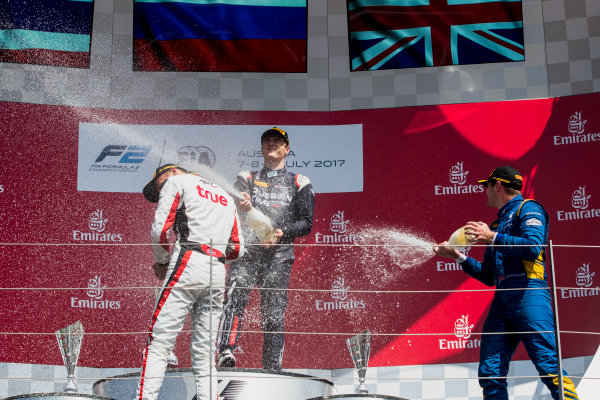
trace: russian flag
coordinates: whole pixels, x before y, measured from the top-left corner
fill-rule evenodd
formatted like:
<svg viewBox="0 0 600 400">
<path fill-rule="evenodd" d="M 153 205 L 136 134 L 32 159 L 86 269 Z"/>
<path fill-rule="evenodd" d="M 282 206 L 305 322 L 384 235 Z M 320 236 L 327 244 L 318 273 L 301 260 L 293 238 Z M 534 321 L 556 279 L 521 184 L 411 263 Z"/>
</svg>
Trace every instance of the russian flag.
<svg viewBox="0 0 600 400">
<path fill-rule="evenodd" d="M 306 72 L 307 20 L 307 0 L 135 0 L 134 11 L 134 70 L 143 71 L 223 71 L 246 72 Z"/>
<path fill-rule="evenodd" d="M 54 0 L 50 1 L 30 0 L 1 0 L 0 5 L 0 62 L 24 63 L 85 68 L 89 68 L 90 51 L 93 9 L 93 0 Z"/>
</svg>

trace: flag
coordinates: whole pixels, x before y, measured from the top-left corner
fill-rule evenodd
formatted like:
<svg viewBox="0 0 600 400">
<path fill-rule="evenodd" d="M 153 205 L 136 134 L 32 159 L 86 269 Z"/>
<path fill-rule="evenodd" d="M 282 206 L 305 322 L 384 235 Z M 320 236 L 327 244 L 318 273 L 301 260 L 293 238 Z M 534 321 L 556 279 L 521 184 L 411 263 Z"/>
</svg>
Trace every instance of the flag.
<svg viewBox="0 0 600 400">
<path fill-rule="evenodd" d="M 6 62 L 36 64 L 85 68 L 89 68 L 93 7 L 93 0 L 0 0 L 0 62 Z"/>
<path fill-rule="evenodd" d="M 225 71 L 248 72 L 306 72 L 307 20 L 306 0 L 136 0 L 134 4 L 134 70 L 145 71 Z"/>
<path fill-rule="evenodd" d="M 521 0 L 348 0 L 348 11 L 350 62 L 352 71 L 405 68 L 450 65 L 521 61 L 525 60 L 524 47 L 522 8 Z"/>
</svg>

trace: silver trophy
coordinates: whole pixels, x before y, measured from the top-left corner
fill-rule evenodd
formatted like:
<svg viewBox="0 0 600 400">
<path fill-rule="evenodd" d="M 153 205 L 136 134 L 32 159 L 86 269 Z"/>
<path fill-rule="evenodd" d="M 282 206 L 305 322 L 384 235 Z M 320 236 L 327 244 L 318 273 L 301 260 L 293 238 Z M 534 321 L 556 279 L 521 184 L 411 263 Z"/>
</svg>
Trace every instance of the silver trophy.
<svg viewBox="0 0 600 400">
<path fill-rule="evenodd" d="M 67 382 L 62 389 L 66 392 L 77 393 L 77 387 L 74 381 L 74 373 L 80 352 L 84 331 L 81 321 L 76 322 L 55 332 L 60 350 L 63 358 L 63 362 L 67 370 Z"/>
<path fill-rule="evenodd" d="M 371 342 L 371 334 L 369 330 L 366 330 L 361 333 L 353 337 L 346 339 L 346 343 L 355 366 L 358 372 L 359 384 L 355 390 L 355 393 L 360 394 L 367 394 L 368 390 L 365 384 L 366 371 L 368 366 L 368 362 L 370 354 Z"/>
</svg>

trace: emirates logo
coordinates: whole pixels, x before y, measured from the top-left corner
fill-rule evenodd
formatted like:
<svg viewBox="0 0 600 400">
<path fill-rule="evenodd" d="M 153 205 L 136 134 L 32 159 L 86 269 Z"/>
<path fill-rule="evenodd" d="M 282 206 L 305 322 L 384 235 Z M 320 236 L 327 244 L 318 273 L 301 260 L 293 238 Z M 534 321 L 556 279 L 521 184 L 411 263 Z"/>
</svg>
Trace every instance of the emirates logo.
<svg viewBox="0 0 600 400">
<path fill-rule="evenodd" d="M 589 204 L 588 200 L 590 199 L 591 195 L 586 195 L 585 186 L 583 186 L 574 191 L 572 195 L 572 204 L 573 208 L 577 209 L 584 210 L 588 208 Z"/>
<path fill-rule="evenodd" d="M 346 233 L 349 221 L 349 220 L 344 219 L 344 211 L 338 211 L 336 214 L 332 215 L 330 225 L 330 229 L 332 232 L 339 233 L 341 234 Z"/>
<path fill-rule="evenodd" d="M 350 290 L 350 286 L 347 286 L 343 277 L 339 277 L 332 282 L 331 297 L 330 301 L 318 299 L 315 300 L 315 307 L 317 311 L 346 311 L 360 309 L 365 309 L 366 305 L 365 300 L 348 297 L 348 294 Z"/>
<path fill-rule="evenodd" d="M 471 336 L 474 325 L 469 323 L 468 319 L 468 315 L 463 315 L 462 318 L 457 319 L 454 324 L 454 333 L 457 338 L 467 339 Z"/>
<path fill-rule="evenodd" d="M 576 270 L 576 282 L 578 286 L 583 287 L 591 287 L 593 283 L 593 279 L 592 279 L 595 274 L 594 272 L 590 273 L 589 262 L 588 264 L 584 264 Z"/>
<path fill-rule="evenodd" d="M 103 210 L 98 209 L 96 210 L 90 214 L 88 225 L 89 229 L 100 233 L 104 231 L 106 228 L 106 224 L 108 220 L 109 219 L 103 219 Z"/>
<path fill-rule="evenodd" d="M 568 127 L 569 133 L 574 134 L 580 134 L 584 132 L 584 128 L 586 123 L 587 123 L 587 120 L 582 120 L 581 114 L 580 110 L 569 117 L 568 123 Z"/>
<path fill-rule="evenodd" d="M 463 162 L 458 162 L 457 164 L 451 167 L 449 176 L 450 182 L 450 183 L 460 185 L 462 185 L 466 183 L 466 178 L 469 172 L 468 171 L 464 171 Z"/>
<path fill-rule="evenodd" d="M 95 276 L 88 281 L 88 286 L 87 295 L 91 298 L 98 300 L 102 299 L 104 294 L 104 290 L 106 287 L 106 285 L 102 285 L 100 276 Z"/>
<path fill-rule="evenodd" d="M 347 298 L 348 292 L 351 288 L 349 286 L 345 286 L 344 278 L 343 277 L 339 277 L 339 278 L 333 281 L 331 293 L 331 297 L 339 301 L 345 300 Z"/>
<path fill-rule="evenodd" d="M 107 286 L 102 284 L 102 280 L 101 276 L 97 275 L 88 280 L 88 287 L 86 293 L 88 298 L 79 298 L 76 296 L 71 297 L 70 304 L 72 308 L 107 310 L 116 310 L 121 309 L 121 304 L 120 300 L 115 300 L 104 298 L 104 292 Z"/>
<path fill-rule="evenodd" d="M 80 241 L 109 242 L 122 242 L 123 239 L 120 233 L 112 233 L 107 231 L 107 226 L 108 218 L 104 218 L 102 209 L 97 209 L 90 213 L 87 224 L 89 231 L 87 232 L 77 230 L 73 230 L 73 240 Z"/>
</svg>

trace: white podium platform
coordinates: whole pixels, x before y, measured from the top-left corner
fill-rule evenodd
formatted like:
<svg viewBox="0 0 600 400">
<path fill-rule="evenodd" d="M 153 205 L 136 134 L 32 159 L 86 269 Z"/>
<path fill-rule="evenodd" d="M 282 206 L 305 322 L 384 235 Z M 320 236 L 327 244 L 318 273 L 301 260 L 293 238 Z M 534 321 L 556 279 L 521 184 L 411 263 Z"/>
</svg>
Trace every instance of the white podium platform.
<svg viewBox="0 0 600 400">
<path fill-rule="evenodd" d="M 234 368 L 219 368 L 217 372 L 219 400 L 280 400 L 284 398 L 288 400 L 304 400 L 315 397 L 332 395 L 335 391 L 333 383 L 327 380 L 305 375 L 271 370 Z M 195 382 L 191 368 L 175 368 L 167 370 L 159 395 L 158 400 L 191 400 L 195 394 Z M 100 380 L 94 384 L 93 391 L 94 395 L 110 397 L 119 400 L 130 400 L 134 398 L 139 379 L 139 373 L 130 373 Z"/>
<path fill-rule="evenodd" d="M 406 400 L 408 399 L 392 396 L 387 395 L 369 394 L 337 394 L 339 395 L 334 395 L 319 397 L 312 398 L 306 400 L 328 400 L 333 399 L 354 400 L 367 400 L 371 399 L 396 400 Z"/>
<path fill-rule="evenodd" d="M 1 400 L 62 400 L 88 400 L 92 399 L 99 400 L 117 400 L 114 399 L 92 395 L 84 394 L 72 393 L 57 392 L 53 393 L 41 393 L 25 394 L 8 397 Z"/>
</svg>

